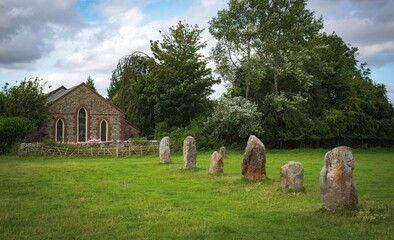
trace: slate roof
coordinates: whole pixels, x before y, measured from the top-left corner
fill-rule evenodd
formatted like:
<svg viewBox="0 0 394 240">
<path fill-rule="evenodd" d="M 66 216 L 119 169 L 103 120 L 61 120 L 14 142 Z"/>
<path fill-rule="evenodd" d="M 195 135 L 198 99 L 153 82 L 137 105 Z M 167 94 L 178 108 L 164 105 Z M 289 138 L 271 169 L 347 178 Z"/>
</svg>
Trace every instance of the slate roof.
<svg viewBox="0 0 394 240">
<path fill-rule="evenodd" d="M 60 87 L 54 90 L 49 93 L 48 94 L 47 102 L 53 102 L 57 100 L 63 96 L 70 92 L 74 89 L 80 85 L 78 85 L 68 89 L 63 86 Z"/>
</svg>

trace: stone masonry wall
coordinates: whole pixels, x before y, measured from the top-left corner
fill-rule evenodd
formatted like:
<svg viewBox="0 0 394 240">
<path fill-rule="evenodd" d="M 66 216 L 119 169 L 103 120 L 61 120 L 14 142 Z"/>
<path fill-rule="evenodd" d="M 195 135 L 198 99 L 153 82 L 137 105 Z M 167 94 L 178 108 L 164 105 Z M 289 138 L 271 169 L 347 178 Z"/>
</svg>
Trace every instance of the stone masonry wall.
<svg viewBox="0 0 394 240">
<path fill-rule="evenodd" d="M 85 85 L 81 85 L 62 97 L 52 103 L 49 108 L 51 116 L 47 121 L 44 127 L 44 131 L 49 139 L 55 140 L 56 130 L 56 122 L 59 118 L 63 120 L 64 124 L 64 142 L 77 142 L 78 137 L 77 133 L 78 113 L 83 106 L 87 112 L 87 131 L 86 139 L 100 138 L 100 123 L 104 118 L 108 124 L 108 141 L 125 140 L 125 118 L 124 114 L 96 93 L 92 91 Z"/>
</svg>

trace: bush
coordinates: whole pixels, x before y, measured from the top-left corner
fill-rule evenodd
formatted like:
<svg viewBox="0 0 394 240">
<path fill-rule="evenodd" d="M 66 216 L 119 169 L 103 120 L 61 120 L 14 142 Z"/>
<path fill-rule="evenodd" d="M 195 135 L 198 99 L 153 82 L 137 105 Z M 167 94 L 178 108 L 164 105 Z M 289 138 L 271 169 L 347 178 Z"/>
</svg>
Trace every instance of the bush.
<svg viewBox="0 0 394 240">
<path fill-rule="evenodd" d="M 260 136 L 263 132 L 260 122 L 263 114 L 257 110 L 257 105 L 247 100 L 240 97 L 222 97 L 219 101 L 212 114 L 212 116 L 207 119 L 204 125 L 205 132 L 210 135 L 209 137 L 211 141 L 223 145 L 238 147 L 241 142 L 243 147 L 245 142 L 248 138 L 252 134 Z"/>
<path fill-rule="evenodd" d="M 0 154 L 4 154 L 9 152 L 13 146 L 15 144 L 22 140 L 28 131 L 34 127 L 34 123 L 32 121 L 22 117 L 7 117 L 5 118 L 0 118 Z"/>
</svg>

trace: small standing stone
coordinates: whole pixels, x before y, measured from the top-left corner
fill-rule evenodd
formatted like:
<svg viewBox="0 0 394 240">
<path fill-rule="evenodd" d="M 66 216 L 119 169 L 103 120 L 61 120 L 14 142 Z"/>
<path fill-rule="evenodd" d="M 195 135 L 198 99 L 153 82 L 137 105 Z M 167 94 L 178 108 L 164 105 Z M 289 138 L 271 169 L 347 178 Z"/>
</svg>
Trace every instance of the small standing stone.
<svg viewBox="0 0 394 240">
<path fill-rule="evenodd" d="M 223 156 L 216 151 L 211 155 L 210 163 L 210 167 L 209 172 L 213 174 L 218 173 L 223 173 Z"/>
<path fill-rule="evenodd" d="M 255 136 L 251 135 L 248 140 L 243 159 L 242 164 L 242 175 L 249 180 L 260 180 L 265 179 L 266 175 L 266 171 L 265 166 L 266 162 L 265 151 L 265 147 L 261 140 Z"/>
<path fill-rule="evenodd" d="M 223 158 L 227 157 L 227 152 L 225 147 L 223 146 L 222 146 L 219 151 L 219 153 Z"/>
<path fill-rule="evenodd" d="M 303 182 L 304 174 L 304 169 L 301 163 L 292 161 L 282 166 L 280 170 L 281 186 L 283 190 L 297 191 L 301 191 L 304 190 Z"/>
<path fill-rule="evenodd" d="M 170 140 L 168 136 L 167 136 L 163 138 L 162 139 L 160 142 L 160 146 L 159 150 L 160 156 L 160 163 L 169 163 L 170 161 Z"/>
<path fill-rule="evenodd" d="M 183 153 L 184 169 L 192 169 L 196 167 L 197 151 L 196 146 L 196 142 L 194 138 L 190 136 L 189 136 L 184 140 L 183 145 Z"/>
<path fill-rule="evenodd" d="M 320 188 L 322 204 L 322 207 L 328 210 L 334 210 L 347 208 L 356 209 L 358 206 L 358 196 L 357 189 L 354 182 L 353 177 L 354 162 L 351 148 L 345 146 L 341 146 L 333 149 L 326 153 L 324 165 L 320 173 Z"/>
</svg>

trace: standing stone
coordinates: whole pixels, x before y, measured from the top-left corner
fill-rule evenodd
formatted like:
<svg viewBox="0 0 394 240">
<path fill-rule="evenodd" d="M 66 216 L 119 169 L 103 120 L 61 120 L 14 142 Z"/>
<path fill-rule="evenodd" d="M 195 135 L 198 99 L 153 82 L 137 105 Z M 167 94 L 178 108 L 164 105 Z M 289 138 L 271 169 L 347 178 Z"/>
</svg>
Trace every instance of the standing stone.
<svg viewBox="0 0 394 240">
<path fill-rule="evenodd" d="M 160 142 L 160 146 L 159 150 L 160 156 L 160 163 L 169 163 L 170 161 L 170 144 L 169 140 L 170 140 L 168 136 L 167 136 L 163 138 L 162 139 Z"/>
<path fill-rule="evenodd" d="M 249 180 L 258 180 L 265 179 L 266 175 L 265 165 L 266 163 L 265 151 L 265 147 L 263 143 L 255 136 L 251 135 L 248 140 L 243 159 L 242 164 L 242 175 Z"/>
<path fill-rule="evenodd" d="M 223 156 L 216 151 L 211 155 L 210 163 L 210 167 L 209 172 L 213 174 L 218 173 L 223 173 Z"/>
<path fill-rule="evenodd" d="M 225 152 L 227 152 L 225 147 L 223 146 L 222 146 L 219 151 L 219 153 L 224 159 L 227 155 L 227 153 Z"/>
<path fill-rule="evenodd" d="M 281 186 L 283 190 L 297 191 L 301 191 L 304 190 L 303 183 L 304 173 L 304 169 L 301 163 L 292 161 L 282 166 L 280 170 Z"/>
<path fill-rule="evenodd" d="M 190 136 L 189 136 L 184 140 L 183 145 L 183 153 L 184 169 L 192 169 L 196 167 L 197 150 L 196 149 L 196 142 L 194 138 Z"/>
<path fill-rule="evenodd" d="M 320 187 L 322 207 L 328 210 L 334 210 L 348 208 L 356 209 L 358 206 L 358 193 L 353 178 L 354 161 L 351 148 L 344 146 L 335 148 L 327 153 L 326 152 L 324 165 L 320 173 Z"/>
</svg>

